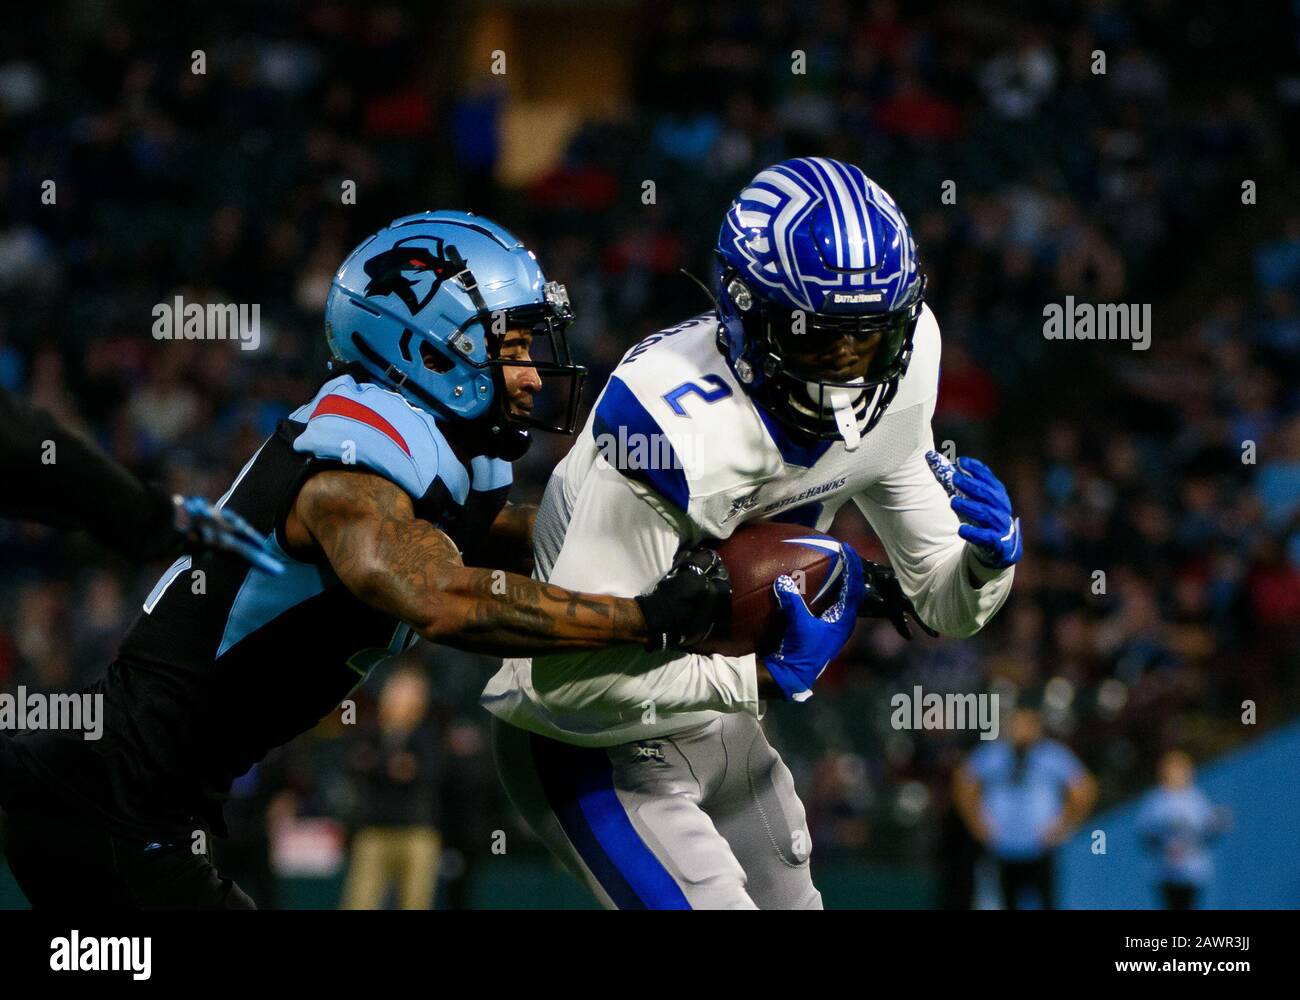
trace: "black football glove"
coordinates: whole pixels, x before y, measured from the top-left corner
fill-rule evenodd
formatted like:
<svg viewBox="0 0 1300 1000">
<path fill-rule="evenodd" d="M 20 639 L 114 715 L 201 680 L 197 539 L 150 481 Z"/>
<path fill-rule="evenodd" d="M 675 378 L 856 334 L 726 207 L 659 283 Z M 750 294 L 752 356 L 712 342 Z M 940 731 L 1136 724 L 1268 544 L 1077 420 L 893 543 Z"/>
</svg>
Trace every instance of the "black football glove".
<svg viewBox="0 0 1300 1000">
<path fill-rule="evenodd" d="M 911 601 L 903 591 L 891 567 L 863 560 L 865 595 L 858 609 L 858 617 L 883 618 L 889 620 L 899 634 L 909 641 L 913 636 L 908 619 L 908 615 L 930 636 L 935 637 L 939 634 L 920 619 Z"/>
<path fill-rule="evenodd" d="M 718 553 L 713 548 L 699 548 L 680 553 L 669 571 L 649 593 L 636 598 L 645 618 L 647 627 L 646 649 L 654 653 L 688 646 L 704 641 L 711 633 L 724 631 L 729 620 L 731 607 L 731 591 L 729 575 Z"/>
</svg>

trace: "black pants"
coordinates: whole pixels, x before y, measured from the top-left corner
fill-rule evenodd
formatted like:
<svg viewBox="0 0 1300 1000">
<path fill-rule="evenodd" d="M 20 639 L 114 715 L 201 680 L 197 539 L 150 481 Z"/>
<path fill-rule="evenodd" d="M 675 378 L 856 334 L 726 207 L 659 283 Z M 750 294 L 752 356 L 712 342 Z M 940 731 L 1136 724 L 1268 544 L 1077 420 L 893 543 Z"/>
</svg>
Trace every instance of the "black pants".
<svg viewBox="0 0 1300 1000">
<path fill-rule="evenodd" d="M 1019 909 L 1023 890 L 1030 887 L 1037 889 L 1043 909 L 1055 909 L 1054 888 L 1054 869 L 1052 856 L 1048 854 L 1040 858 L 1028 861 L 999 861 L 999 873 L 1005 907 L 1009 910 Z"/>
<path fill-rule="evenodd" d="M 1160 887 L 1166 910 L 1189 910 L 1195 907 L 1199 891 L 1196 886 L 1180 883 L 1162 882 Z"/>
<path fill-rule="evenodd" d="M 189 841 L 162 844 L 114 834 L 82 822 L 27 808 L 5 812 L 5 854 L 15 879 L 34 908 L 93 910 L 213 909 L 256 909 L 254 902 L 230 879 L 221 877 L 207 854 L 195 854 Z"/>
</svg>

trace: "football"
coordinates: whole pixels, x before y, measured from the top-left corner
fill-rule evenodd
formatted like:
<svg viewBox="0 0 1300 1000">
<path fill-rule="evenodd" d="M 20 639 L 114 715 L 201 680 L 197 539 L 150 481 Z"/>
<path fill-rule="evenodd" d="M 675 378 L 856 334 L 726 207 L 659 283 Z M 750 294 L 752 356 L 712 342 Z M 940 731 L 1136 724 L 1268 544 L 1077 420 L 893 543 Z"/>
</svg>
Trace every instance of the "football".
<svg viewBox="0 0 1300 1000">
<path fill-rule="evenodd" d="M 738 656 L 753 652 L 764 653 L 774 650 L 779 644 L 783 629 L 783 617 L 773 589 L 773 582 L 780 574 L 789 574 L 800 588 L 813 614 L 821 614 L 834 603 L 844 566 L 840 543 L 832 537 L 801 526 L 774 522 L 761 522 L 743 526 L 715 546 L 730 575 L 732 590 L 731 625 L 724 635 L 712 636 L 692 651 Z"/>
</svg>

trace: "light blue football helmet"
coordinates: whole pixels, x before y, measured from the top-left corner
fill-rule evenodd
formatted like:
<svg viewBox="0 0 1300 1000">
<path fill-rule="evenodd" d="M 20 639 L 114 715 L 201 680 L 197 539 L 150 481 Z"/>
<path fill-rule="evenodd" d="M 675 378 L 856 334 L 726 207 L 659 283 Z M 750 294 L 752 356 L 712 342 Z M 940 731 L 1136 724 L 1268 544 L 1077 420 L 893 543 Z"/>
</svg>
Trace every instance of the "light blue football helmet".
<svg viewBox="0 0 1300 1000">
<path fill-rule="evenodd" d="M 878 423 L 895 394 L 910 361 L 914 331 L 922 311 L 925 283 L 910 227 L 890 195 L 855 166 L 828 158 L 800 158 L 781 162 L 759 172 L 736 197 L 725 217 L 718 236 L 715 276 L 719 319 L 718 345 L 740 381 L 769 414 L 803 435 L 825 440 L 840 437 L 851 447 Z M 836 381 L 799 368 L 791 356 L 807 355 L 810 344 L 832 343 L 846 336 L 864 347 L 877 340 L 868 369 L 859 377 Z"/>
<path fill-rule="evenodd" d="M 482 423 L 491 436 L 514 441 L 495 450 L 504 456 L 527 447 L 528 428 L 573 434 L 586 369 L 572 362 L 565 333 L 574 316 L 564 286 L 546 279 L 533 253 L 505 228 L 469 212 L 436 211 L 401 217 L 362 243 L 345 260 L 334 277 L 326 308 L 326 335 L 332 354 L 341 362 L 360 366 L 370 377 L 402 394 L 413 404 L 447 421 Z M 567 381 L 569 392 L 558 421 L 511 413 L 501 373 L 508 366 L 534 367 L 544 383 L 549 379 Z M 499 356 L 505 332 L 523 327 L 532 331 L 531 361 L 507 360 Z"/>
</svg>

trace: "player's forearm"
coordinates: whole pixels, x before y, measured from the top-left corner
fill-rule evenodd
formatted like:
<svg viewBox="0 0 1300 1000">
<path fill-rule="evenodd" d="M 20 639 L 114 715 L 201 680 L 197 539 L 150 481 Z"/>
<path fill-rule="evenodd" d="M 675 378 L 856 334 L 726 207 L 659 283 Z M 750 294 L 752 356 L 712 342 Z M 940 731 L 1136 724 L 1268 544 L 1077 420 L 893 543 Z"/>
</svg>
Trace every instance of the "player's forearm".
<svg viewBox="0 0 1300 1000">
<path fill-rule="evenodd" d="M 884 544 L 904 592 L 911 598 L 922 621 L 945 636 L 961 638 L 976 634 L 1004 604 L 1010 592 L 1015 568 L 993 571 L 985 569 L 974 560 L 967 544 L 957 534 L 958 520 L 947 504 L 947 497 L 930 476 L 928 481 L 921 479 L 919 470 L 891 491 L 860 495 L 854 499 Z"/>
<path fill-rule="evenodd" d="M 943 556 L 919 567 L 914 577 L 920 589 L 914 602 L 922 619 L 943 635 L 951 637 L 968 637 L 980 631 L 1002 606 L 1009 595 L 1014 574 L 1014 567 L 992 572 L 978 565 L 969 546 L 958 538 Z"/>
<path fill-rule="evenodd" d="M 328 471 L 310 478 L 297 499 L 294 511 L 344 586 L 363 602 L 414 627 L 424 638 L 468 650 L 512 657 L 646 642 L 646 621 L 635 599 L 583 594 L 499 570 L 465 567 L 454 541 L 430 523 L 413 517 L 410 498 L 400 489 L 380 477 L 364 472 Z"/>
<path fill-rule="evenodd" d="M 501 656 L 538 655 L 550 652 L 588 650 L 614 645 L 645 643 L 645 620 L 635 600 L 579 593 L 503 571 L 462 566 L 451 540 L 432 526 L 407 531 L 404 537 L 377 540 L 364 569 L 339 575 L 361 600 L 410 624 L 423 638 L 458 648 Z"/>
<path fill-rule="evenodd" d="M 528 656 L 554 652 L 592 650 L 618 645 L 642 645 L 646 640 L 646 623 L 638 605 L 633 599 L 586 594 L 542 583 L 517 574 L 467 567 L 453 568 L 440 580 L 434 599 L 425 601 L 413 624 L 424 638 L 465 650 L 503 656 Z"/>
</svg>

